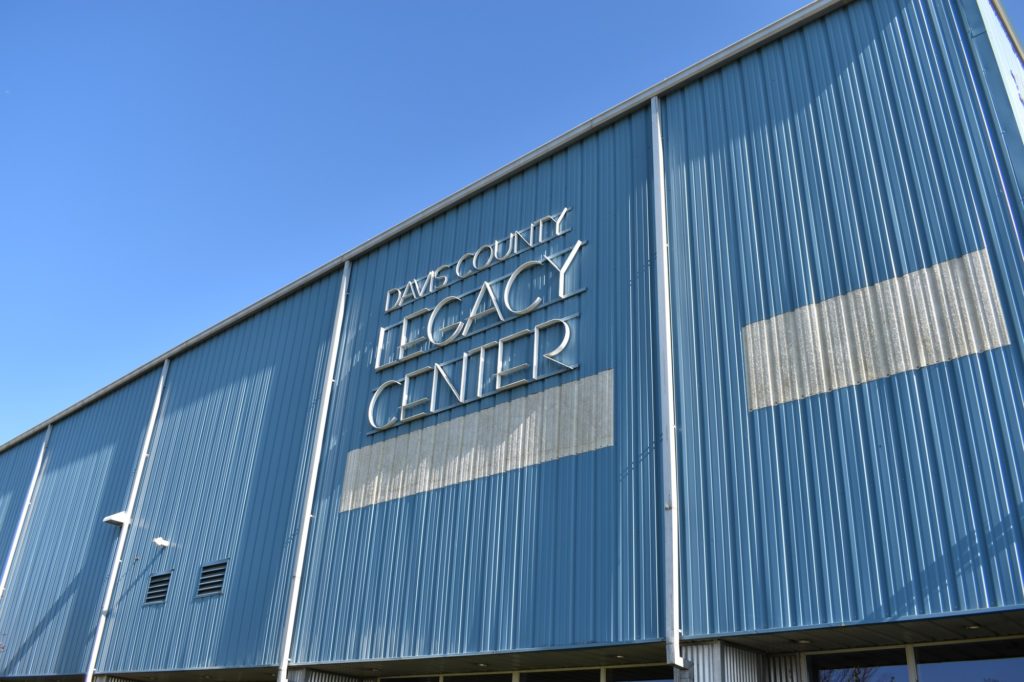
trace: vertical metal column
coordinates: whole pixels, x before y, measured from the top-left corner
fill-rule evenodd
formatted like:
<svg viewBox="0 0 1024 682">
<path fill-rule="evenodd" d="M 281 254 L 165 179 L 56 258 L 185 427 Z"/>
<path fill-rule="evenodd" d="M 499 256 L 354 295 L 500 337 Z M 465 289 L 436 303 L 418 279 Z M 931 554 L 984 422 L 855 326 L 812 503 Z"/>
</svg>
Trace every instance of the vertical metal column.
<svg viewBox="0 0 1024 682">
<path fill-rule="evenodd" d="M 677 468 L 675 382 L 671 317 L 671 286 L 669 268 L 669 245 L 661 107 L 660 98 L 656 96 L 651 99 L 651 114 L 654 216 L 656 232 L 657 318 L 658 325 L 661 413 L 662 469 L 664 508 L 663 538 L 665 555 L 664 574 L 665 586 L 665 637 L 667 662 L 681 668 L 686 667 L 680 651 L 680 595 Z"/>
<path fill-rule="evenodd" d="M 905 648 L 905 653 L 907 662 L 908 674 L 908 682 L 919 682 L 919 678 L 915 650 L 912 645 L 907 645 Z"/>
<path fill-rule="evenodd" d="M 31 480 L 29 485 L 16 528 L 5 562 L 2 574 L 0 578 L 0 600 L 2 600 L 13 562 L 34 497 L 43 466 L 44 459 L 52 429 L 52 423 L 47 427 Z"/>
<path fill-rule="evenodd" d="M 292 577 L 290 595 L 281 650 L 281 655 L 278 672 L 278 682 L 287 682 L 287 675 L 301 585 L 315 493 L 324 441 L 330 400 L 333 384 L 350 275 L 351 261 L 346 261 L 344 265 L 337 304 L 320 404 L 317 427 L 310 467 L 299 538 Z"/>
<path fill-rule="evenodd" d="M 113 562 L 108 579 L 92 649 L 86 671 L 85 682 L 93 682 L 98 657 L 122 560 L 128 532 L 133 519 L 134 510 L 146 463 L 150 455 L 151 442 L 160 407 L 169 365 L 169 359 L 165 359 L 162 366 L 161 373 L 143 442 L 127 504 L 126 517 L 120 528 Z"/>
</svg>

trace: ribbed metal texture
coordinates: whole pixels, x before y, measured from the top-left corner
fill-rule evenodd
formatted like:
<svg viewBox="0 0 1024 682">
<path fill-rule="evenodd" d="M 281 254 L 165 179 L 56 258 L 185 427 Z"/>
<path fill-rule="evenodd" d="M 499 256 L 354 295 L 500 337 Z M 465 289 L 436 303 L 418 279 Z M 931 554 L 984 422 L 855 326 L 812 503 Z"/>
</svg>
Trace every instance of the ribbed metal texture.
<svg viewBox="0 0 1024 682">
<path fill-rule="evenodd" d="M 358 682 L 362 678 L 358 678 L 306 668 L 289 671 L 289 682 Z"/>
<path fill-rule="evenodd" d="M 45 431 L 0 453 L 0 562 L 6 561 L 17 526 L 45 435 Z M 4 564 L 0 563 L 0 572 Z"/>
<path fill-rule="evenodd" d="M 334 274 L 171 361 L 149 463 L 129 537 L 99 666 L 101 672 L 116 672 L 273 665 L 277 662 L 301 506 L 341 275 Z M 201 567 L 227 561 L 222 593 L 199 597 Z M 150 574 L 173 571 L 166 600 L 159 605 L 143 605 Z M 159 535 L 171 544 L 163 550 L 152 542 Z"/>
<path fill-rule="evenodd" d="M 117 529 L 102 522 L 103 517 L 124 510 L 160 374 L 154 371 L 53 426 L 40 478 L 0 610 L 0 677 L 84 674 L 117 538 Z"/>
<path fill-rule="evenodd" d="M 650 209 L 648 195 L 651 161 L 649 114 L 645 111 L 623 120 L 355 262 L 321 475 L 296 635 L 295 661 L 303 663 L 451 654 L 661 639 L 660 552 L 655 416 Z M 391 500 L 341 513 L 346 453 L 598 374 L 614 369 L 614 445 L 529 466 L 529 457 L 481 478 L 470 472 L 436 479 L 415 468 L 403 473 L 384 467 L 374 475 L 392 488 Z M 568 206 L 568 232 L 550 243 L 558 251 L 584 239 L 569 289 L 586 291 L 389 369 L 373 370 L 379 327 L 396 322 L 419 304 L 385 315 L 385 292 L 483 245 Z M 382 380 L 399 378 L 415 368 L 459 357 L 463 351 L 559 316 L 574 315 L 577 368 L 371 436 L 366 414 L 372 393 Z M 427 296 L 422 304 L 434 306 L 444 296 L 472 291 L 547 251 L 547 247 L 529 251 Z M 514 456 L 530 426 L 502 422 L 491 426 L 509 434 L 505 451 L 482 449 L 496 456 Z M 444 450 L 436 455 L 458 466 L 487 468 L 488 464 Z M 473 448 L 479 436 L 467 432 L 460 441 L 446 436 L 447 448 Z M 424 486 L 404 486 L 402 475 L 428 476 Z M 576 424 L 563 423 L 559 428 L 575 434 Z M 539 268 L 522 276 L 526 282 L 541 272 Z M 433 453 L 424 450 L 425 473 Z M 495 434 L 480 434 L 488 443 Z"/>
<path fill-rule="evenodd" d="M 767 673 L 766 682 L 804 682 L 804 666 L 799 655 L 795 654 L 785 654 L 783 655 L 772 655 L 767 657 Z"/>
<path fill-rule="evenodd" d="M 971 40 L 978 7 L 971 2 L 872 0 L 852 4 L 672 95 L 665 101 L 666 155 L 676 340 L 680 459 L 683 632 L 688 637 L 804 626 L 868 622 L 1024 605 L 1024 527 L 1021 504 L 1024 487 L 1024 368 L 1021 363 L 1024 281 L 1020 242 L 1020 202 L 1009 186 Z M 743 327 L 959 258 L 986 248 L 1009 344 L 968 355 L 861 383 L 825 380 L 836 388 L 783 403 L 749 404 L 742 335 Z M 844 348 L 835 356 L 788 350 L 787 364 L 871 375 L 843 365 L 844 358 L 893 357 L 896 345 L 866 356 L 874 339 L 895 338 L 893 329 L 876 323 L 854 333 L 819 315 L 817 333 Z M 945 344 L 963 329 L 897 318 L 910 327 L 900 344 Z M 936 298 L 937 285 L 921 309 L 940 312 L 961 302 Z"/>
<path fill-rule="evenodd" d="M 767 656 L 758 652 L 733 646 L 721 641 L 689 642 L 682 647 L 682 656 L 687 666 L 688 681 L 697 682 L 764 682 L 768 675 Z"/>
<path fill-rule="evenodd" d="M 766 669 L 766 658 L 764 654 L 750 650 L 723 644 L 722 653 L 723 675 L 720 679 L 724 681 L 735 682 L 764 682 Z"/>
<path fill-rule="evenodd" d="M 717 682 L 722 679 L 721 642 L 715 641 L 707 641 L 705 642 L 688 642 L 682 648 L 681 656 L 686 666 L 689 678 L 694 682 Z"/>
</svg>

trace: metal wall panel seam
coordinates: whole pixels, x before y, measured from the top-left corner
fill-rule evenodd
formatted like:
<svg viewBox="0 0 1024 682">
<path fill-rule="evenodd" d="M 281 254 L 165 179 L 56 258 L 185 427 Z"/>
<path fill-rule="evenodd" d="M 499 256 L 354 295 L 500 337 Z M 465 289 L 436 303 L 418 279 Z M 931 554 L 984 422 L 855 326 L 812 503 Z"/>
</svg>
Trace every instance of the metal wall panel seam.
<svg viewBox="0 0 1024 682">
<path fill-rule="evenodd" d="M 494 187 L 519 172 L 567 148 L 576 142 L 643 108 L 651 98 L 666 95 L 815 20 L 848 4 L 854 0 L 817 0 L 795 11 L 687 68 L 667 78 L 559 136 L 346 252 L 311 272 L 271 293 L 235 314 L 201 332 L 58 413 L 51 418 L 0 445 L 0 453 L 40 432 L 47 424 L 56 422 L 101 398 L 158 366 L 164 360 L 172 358 L 251 317 L 313 282 L 334 272 L 345 263 L 364 255 L 431 220 L 460 203 Z"/>
<path fill-rule="evenodd" d="M 664 503 L 665 601 L 667 663 L 685 668 L 680 649 L 681 625 L 678 516 L 678 503 L 675 394 L 670 292 L 669 255 L 663 138 L 660 97 L 653 97 L 650 102 L 652 143 L 654 219 L 657 238 L 655 248 L 657 300 L 655 313 L 657 318 L 661 383 L 661 417 L 662 462 Z"/>
<path fill-rule="evenodd" d="M 976 91 L 985 68 L 960 53 L 972 39 L 978 53 L 988 53 L 986 40 L 954 13 L 974 3 L 875 1 L 854 5 L 662 101 L 673 283 L 677 367 L 694 369 L 676 378 L 682 541 L 683 628 L 688 637 L 766 630 L 818 623 L 872 622 L 1020 603 L 1020 482 L 1019 351 L 1007 347 L 872 384 L 802 399 L 763 413 L 742 412 L 747 397 L 737 337 L 743 325 L 964 256 L 986 246 L 1017 350 L 1020 337 L 1019 195 L 1006 207 L 1006 183 L 988 139 L 995 133 Z M 806 361 L 805 378 L 824 368 L 854 340 L 864 348 L 871 335 L 818 318 L 824 330 L 837 330 L 825 356 L 790 347 L 790 358 Z M 912 310 L 917 296 L 938 310 L 964 302 L 938 286 L 913 297 L 892 296 L 892 312 Z"/>
<path fill-rule="evenodd" d="M 287 676 L 304 566 L 320 463 L 326 431 L 330 400 L 340 342 L 348 286 L 351 268 L 351 261 L 345 261 L 339 289 L 338 301 L 332 333 L 320 402 L 316 434 L 301 522 L 301 529 L 296 553 L 284 633 L 282 641 L 281 656 L 278 672 L 278 682 L 287 682 Z"/>
<path fill-rule="evenodd" d="M 291 667 L 431 655 L 438 656 L 634 641 L 664 642 L 662 528 L 654 313 L 655 284 L 650 113 L 646 108 L 409 235 L 352 264 L 343 331 L 311 529 L 293 643 Z M 381 296 L 389 287 L 468 249 L 569 206 L 567 240 L 588 243 L 570 274 L 570 290 L 589 284 L 588 292 L 556 304 L 551 315 L 579 314 L 582 326 L 573 330 L 582 378 L 614 368 L 617 381 L 615 446 L 341 513 L 339 509 L 351 453 L 382 439 L 353 423 L 353 415 L 367 415 L 367 402 L 379 382 L 406 373 L 402 368 L 373 372 L 373 357 L 381 326 L 398 320 L 381 311 Z M 479 454 L 480 430 L 446 428 L 437 448 L 424 448 L 424 434 L 475 409 L 469 405 L 400 427 L 394 438 L 407 437 L 411 449 L 424 453 L 418 467 L 403 456 L 385 467 L 378 491 L 388 496 L 412 482 L 430 487 L 449 473 L 495 471 Z M 494 425 L 510 434 L 507 460 L 521 465 L 523 440 L 537 438 L 577 445 L 584 428 L 567 420 L 561 434 L 521 427 L 526 405 Z M 482 398 L 479 409 L 493 409 L 524 396 L 537 397 L 576 378 L 567 373 L 506 394 Z M 473 450 L 461 466 L 438 468 L 450 451 Z M 464 339 L 435 359 L 456 358 L 477 342 Z M 517 263 L 510 258 L 492 270 L 494 278 L 513 271 Z M 555 291 L 556 279 L 537 278 L 538 293 Z M 529 327 L 551 316 L 540 311 L 520 324 Z M 355 476 L 367 481 L 371 472 L 353 462 Z"/>
<path fill-rule="evenodd" d="M 47 425 L 46 432 L 31 480 L 29 485 L 16 528 L 0 579 L 0 600 L 2 600 L 6 587 L 14 557 L 23 531 L 38 483 L 47 446 L 52 429 L 52 423 Z"/>
<path fill-rule="evenodd" d="M 92 682 L 109 612 L 114 590 L 117 580 L 129 529 L 132 519 L 145 465 L 149 457 L 150 444 L 158 415 L 170 360 L 164 359 L 150 417 L 147 426 L 125 512 L 126 517 L 121 525 L 112 565 L 101 608 L 94 641 L 86 671 L 85 682 Z"/>
</svg>

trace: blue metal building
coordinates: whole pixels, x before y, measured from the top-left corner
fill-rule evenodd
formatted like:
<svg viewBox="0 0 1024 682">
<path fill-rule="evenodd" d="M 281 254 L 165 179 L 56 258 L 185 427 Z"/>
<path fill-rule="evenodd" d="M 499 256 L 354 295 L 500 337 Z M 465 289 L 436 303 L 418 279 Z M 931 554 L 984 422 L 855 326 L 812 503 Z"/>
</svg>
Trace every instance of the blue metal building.
<svg viewBox="0 0 1024 682">
<path fill-rule="evenodd" d="M 808 681 L 842 673 L 926 682 L 993 669 L 1024 677 L 1024 53 L 995 0 L 820 0 L 598 116 L 210 329 L 0 448 L 0 679 L 255 680 L 464 679 L 460 682 L 695 680 Z"/>
</svg>

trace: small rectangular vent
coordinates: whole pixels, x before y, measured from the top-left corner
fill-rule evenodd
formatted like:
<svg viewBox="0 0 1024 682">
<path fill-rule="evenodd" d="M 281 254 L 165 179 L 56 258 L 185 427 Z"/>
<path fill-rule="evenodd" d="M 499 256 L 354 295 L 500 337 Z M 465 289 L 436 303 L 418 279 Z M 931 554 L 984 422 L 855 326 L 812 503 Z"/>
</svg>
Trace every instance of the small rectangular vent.
<svg viewBox="0 0 1024 682">
<path fill-rule="evenodd" d="M 204 566 L 201 569 L 197 592 L 197 596 L 206 596 L 220 594 L 223 590 L 224 581 L 226 572 L 227 561 L 222 561 L 217 563 Z"/>
<path fill-rule="evenodd" d="M 165 602 L 168 593 L 171 576 L 171 572 L 152 575 L 151 574 L 145 598 L 144 604 L 156 604 Z"/>
</svg>

